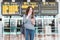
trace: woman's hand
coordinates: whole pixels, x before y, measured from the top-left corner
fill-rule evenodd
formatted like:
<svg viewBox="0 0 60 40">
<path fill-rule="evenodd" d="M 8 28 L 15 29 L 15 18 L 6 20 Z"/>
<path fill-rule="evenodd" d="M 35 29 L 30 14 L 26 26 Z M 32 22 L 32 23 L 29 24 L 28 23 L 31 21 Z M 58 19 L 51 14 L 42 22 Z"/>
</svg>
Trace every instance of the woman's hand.
<svg viewBox="0 0 60 40">
<path fill-rule="evenodd" d="M 31 22 L 34 26 L 35 24 L 35 19 L 33 18 L 32 17 Z"/>
<path fill-rule="evenodd" d="M 27 20 L 31 15 L 32 13 L 29 13 L 27 16 Z"/>
</svg>

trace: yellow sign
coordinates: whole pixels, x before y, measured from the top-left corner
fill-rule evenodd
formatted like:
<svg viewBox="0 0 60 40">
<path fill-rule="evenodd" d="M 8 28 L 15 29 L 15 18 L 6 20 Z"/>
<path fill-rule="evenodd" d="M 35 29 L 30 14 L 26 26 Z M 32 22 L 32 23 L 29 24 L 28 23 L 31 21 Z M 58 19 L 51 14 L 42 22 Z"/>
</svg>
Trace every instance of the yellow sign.
<svg viewBox="0 0 60 40">
<path fill-rule="evenodd" d="M 22 8 L 27 8 L 28 6 L 32 6 L 33 8 L 38 7 L 38 3 L 34 2 L 25 2 L 22 4 Z"/>
<path fill-rule="evenodd" d="M 15 13 L 19 12 L 19 5 L 15 4 L 3 4 L 2 7 L 2 14 L 17 14 Z"/>
</svg>

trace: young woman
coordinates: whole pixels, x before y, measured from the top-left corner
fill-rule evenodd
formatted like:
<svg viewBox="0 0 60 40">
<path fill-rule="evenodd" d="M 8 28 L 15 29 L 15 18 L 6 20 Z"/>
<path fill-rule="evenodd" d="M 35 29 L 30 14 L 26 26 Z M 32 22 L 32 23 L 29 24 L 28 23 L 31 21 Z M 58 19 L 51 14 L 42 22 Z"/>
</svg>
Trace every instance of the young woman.
<svg viewBox="0 0 60 40">
<path fill-rule="evenodd" d="M 35 23 L 35 19 L 34 12 L 33 8 L 30 6 L 29 6 L 26 11 L 26 13 L 23 18 L 24 25 L 25 29 L 25 40 L 34 40 L 35 27 L 34 28 Z"/>
</svg>

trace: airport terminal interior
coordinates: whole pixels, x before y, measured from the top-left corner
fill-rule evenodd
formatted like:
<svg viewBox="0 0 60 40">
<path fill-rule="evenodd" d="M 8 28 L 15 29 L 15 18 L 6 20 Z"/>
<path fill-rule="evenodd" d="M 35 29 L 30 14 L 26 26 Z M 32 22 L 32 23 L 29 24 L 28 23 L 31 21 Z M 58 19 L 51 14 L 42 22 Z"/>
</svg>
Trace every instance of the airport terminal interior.
<svg viewBox="0 0 60 40">
<path fill-rule="evenodd" d="M 60 27 L 60 6 L 59 8 L 60 4 L 59 2 L 60 2 L 59 0 L 0 0 L 0 40 L 25 40 L 25 38 L 23 34 L 21 32 L 23 24 L 23 16 L 26 12 L 26 8 L 29 6 L 32 6 L 34 8 L 35 18 L 35 26 L 34 24 L 35 28 L 35 35 L 34 33 L 35 37 L 34 35 L 34 40 L 60 40 L 60 30 L 59 32 L 60 28 L 59 25 Z"/>
</svg>

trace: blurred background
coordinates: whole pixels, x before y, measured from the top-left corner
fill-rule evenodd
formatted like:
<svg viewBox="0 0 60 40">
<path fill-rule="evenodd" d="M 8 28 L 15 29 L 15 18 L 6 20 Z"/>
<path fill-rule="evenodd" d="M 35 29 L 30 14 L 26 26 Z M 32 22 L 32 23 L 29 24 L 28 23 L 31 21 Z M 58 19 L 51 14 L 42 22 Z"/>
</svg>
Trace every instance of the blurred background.
<svg viewBox="0 0 60 40">
<path fill-rule="evenodd" d="M 59 0 L 0 0 L 0 40 L 25 40 L 25 38 L 23 34 L 22 34 L 23 20 L 23 15 L 27 12 L 25 12 L 27 7 L 30 6 L 32 6 L 34 8 L 35 18 L 35 35 L 34 40 L 60 40 L 60 6 L 59 8 L 60 4 L 59 2 L 60 2 Z"/>
</svg>

